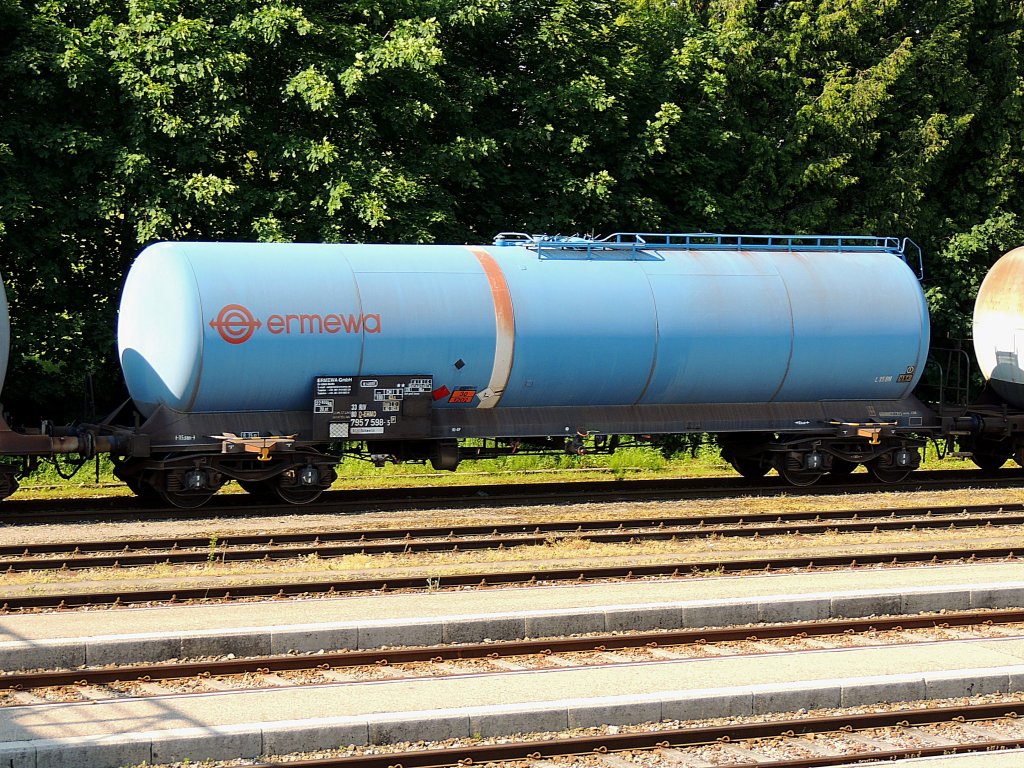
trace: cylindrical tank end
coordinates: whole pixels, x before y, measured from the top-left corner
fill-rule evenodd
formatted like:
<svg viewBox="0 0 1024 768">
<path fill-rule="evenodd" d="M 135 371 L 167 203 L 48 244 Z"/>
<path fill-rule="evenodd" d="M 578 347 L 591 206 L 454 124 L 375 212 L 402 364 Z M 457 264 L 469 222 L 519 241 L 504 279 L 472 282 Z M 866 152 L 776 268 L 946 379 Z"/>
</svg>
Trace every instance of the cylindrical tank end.
<svg viewBox="0 0 1024 768">
<path fill-rule="evenodd" d="M 980 371 L 996 393 L 1006 402 L 1020 408 L 1024 408 L 1024 246 L 1008 252 L 991 267 L 980 287 L 975 303 L 973 322 L 974 347 Z"/>
</svg>

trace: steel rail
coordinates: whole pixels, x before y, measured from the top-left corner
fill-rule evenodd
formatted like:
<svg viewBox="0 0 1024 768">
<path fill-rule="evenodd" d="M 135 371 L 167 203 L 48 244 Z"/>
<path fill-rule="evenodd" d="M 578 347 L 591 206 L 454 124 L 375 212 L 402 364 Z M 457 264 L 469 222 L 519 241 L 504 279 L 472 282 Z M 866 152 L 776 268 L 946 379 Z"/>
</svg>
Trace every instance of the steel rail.
<svg viewBox="0 0 1024 768">
<path fill-rule="evenodd" d="M 217 538 L 218 544 L 243 545 L 265 545 L 273 543 L 334 542 L 360 542 L 415 537 L 423 538 L 486 535 L 567 533 L 621 529 L 627 526 L 635 528 L 656 528 L 671 525 L 690 525 L 699 526 L 755 523 L 762 524 L 830 520 L 868 520 L 882 518 L 998 514 L 1011 514 L 1024 511 L 1024 504 L 1010 502 L 999 504 L 870 508 L 860 508 L 844 510 L 797 510 L 782 512 L 705 513 L 657 518 L 617 518 L 578 521 L 572 520 L 531 523 L 485 524 L 400 528 L 355 529 L 315 533 L 227 534 Z M 142 547 L 170 549 L 209 546 L 210 536 L 198 537 L 167 537 L 142 541 L 120 539 L 87 541 L 74 544 L 59 542 L 43 542 L 26 545 L 0 545 L 0 556 L 7 557 L 61 552 L 66 553 L 72 545 L 80 552 L 125 551 Z"/>
<path fill-rule="evenodd" d="M 467 644 L 345 651 L 300 656 L 282 655 L 236 659 L 148 664 L 124 667 L 12 673 L 0 674 L 0 690 L 19 690 L 53 686 L 94 685 L 141 680 L 145 681 L 305 670 L 309 671 L 366 666 L 386 666 L 405 663 L 436 662 L 576 652 L 595 652 L 729 642 L 845 635 L 872 632 L 1024 623 L 1024 609 L 966 611 L 937 614 L 798 622 L 760 626 L 709 628 L 599 635 L 585 637 L 549 638 Z"/>
<path fill-rule="evenodd" d="M 738 477 L 557 482 L 346 490 L 329 491 L 316 503 L 304 506 L 259 504 L 246 494 L 219 494 L 210 505 L 194 510 L 147 508 L 136 497 L 117 497 L 62 500 L 5 500 L 0 507 L 0 520 L 9 523 L 49 523 L 90 520 L 155 519 L 198 519 L 216 516 L 343 514 L 378 511 L 430 509 L 442 505 L 446 508 L 478 508 L 512 504 L 525 506 L 576 502 L 582 499 L 601 501 L 659 500 L 693 498 L 727 498 L 731 496 L 825 495 L 900 490 L 941 490 L 962 488 L 966 485 L 976 488 L 1020 488 L 1024 483 L 1024 472 L 1009 469 L 999 478 L 978 470 L 930 470 L 913 473 L 905 482 L 893 484 L 879 483 L 866 474 L 843 478 L 843 483 L 793 487 L 777 477 L 755 483 Z"/>
<path fill-rule="evenodd" d="M 699 746 L 727 742 L 907 726 L 927 725 L 965 721 L 972 722 L 1018 717 L 1024 713 L 1024 702 L 900 710 L 888 712 L 779 720 L 756 723 L 734 723 L 726 725 L 517 742 L 407 751 L 290 761 L 285 764 L 292 768 L 432 768 L 521 760 L 538 760 L 556 757 L 598 755 L 610 752 Z M 1024 747 L 1024 738 L 945 746 L 915 747 L 903 750 L 802 758 L 757 763 L 757 768 L 811 768 L 846 764 L 867 760 L 889 760 L 906 757 Z M 279 768 L 281 763 L 255 763 L 253 768 Z M 742 768 L 755 765 L 747 762 Z M 741 764 L 729 763 L 736 768 Z"/>
<path fill-rule="evenodd" d="M 474 526 L 390 531 L 390 542 L 379 541 L 387 535 L 382 530 L 261 536 L 82 542 L 70 553 L 65 545 L 53 544 L 0 547 L 0 554 L 10 558 L 0 561 L 0 572 L 13 572 L 215 562 L 241 562 L 292 559 L 314 555 L 323 558 L 377 554 L 399 554 L 503 549 L 521 546 L 543 546 L 559 536 L 598 543 L 618 543 L 752 537 L 840 532 L 844 533 L 992 527 L 1024 524 L 1024 512 L 992 511 L 990 507 L 981 512 L 965 514 L 962 507 L 956 515 L 932 515 L 912 510 L 890 510 L 887 516 L 848 512 L 833 517 L 829 512 L 816 513 L 815 518 L 829 518 L 812 522 L 788 521 L 789 514 L 767 515 L 725 516 L 739 519 L 740 529 L 706 525 L 719 522 L 714 515 L 697 518 L 671 518 L 656 522 L 619 520 L 617 527 L 608 521 L 501 526 Z M 486 530 L 507 535 L 468 538 L 478 531 Z M 776 522 L 746 525 L 758 519 L 776 517 Z M 298 542 L 301 546 L 285 546 L 283 542 Z M 58 557 L 43 557 L 43 553 L 59 553 Z M 20 557 L 8 557 L 20 549 Z"/>
<path fill-rule="evenodd" d="M 421 576 L 280 583 L 253 585 L 240 584 L 155 590 L 37 595 L 13 595 L 0 597 L 0 611 L 47 608 L 62 609 L 87 606 L 121 606 L 129 604 L 262 598 L 272 599 L 305 596 L 335 596 L 360 592 L 379 593 L 391 590 L 428 591 L 458 587 L 489 587 L 507 585 L 630 579 L 648 577 L 678 577 L 690 575 L 821 568 L 847 568 L 866 565 L 934 564 L 983 559 L 1016 560 L 1021 548 L 996 547 L 990 548 L 975 548 L 939 551 L 931 550 L 828 556 L 807 556 L 780 558 L 700 561 L 679 561 L 667 563 L 557 569 L 534 571 L 508 571 L 450 575 L 425 573 Z"/>
</svg>

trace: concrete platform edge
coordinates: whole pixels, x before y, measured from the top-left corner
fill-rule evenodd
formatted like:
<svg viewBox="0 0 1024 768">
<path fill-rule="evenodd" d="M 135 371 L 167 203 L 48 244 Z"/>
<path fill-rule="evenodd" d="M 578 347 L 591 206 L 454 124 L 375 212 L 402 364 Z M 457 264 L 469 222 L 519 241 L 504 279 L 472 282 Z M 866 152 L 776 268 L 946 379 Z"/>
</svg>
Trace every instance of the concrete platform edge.
<svg viewBox="0 0 1024 768">
<path fill-rule="evenodd" d="M 161 662 L 169 659 L 227 655 L 252 656 L 290 653 L 314 653 L 321 650 L 372 649 L 387 646 L 431 645 L 446 642 L 478 642 L 594 632 L 635 631 L 863 617 L 917 612 L 952 604 L 968 609 L 1024 607 L 1024 583 L 1002 584 L 985 583 L 885 591 L 860 591 L 705 601 L 599 606 L 593 608 L 538 611 L 519 611 L 502 614 L 468 615 L 437 619 L 394 619 L 381 621 L 242 627 L 220 630 L 115 635 L 0 642 L 0 669 L 11 671 L 44 668 L 64 668 L 134 662 Z"/>
<path fill-rule="evenodd" d="M 916 699 L 939 676 L 945 696 L 967 696 L 977 693 L 979 681 L 987 692 L 1010 693 L 1011 681 L 1024 679 L 1024 664 L 1004 667 L 960 670 L 958 680 L 952 673 L 887 675 L 821 681 L 676 691 L 648 694 L 389 713 L 369 716 L 304 719 L 225 726 L 195 727 L 82 738 L 52 739 L 0 744 L 0 765 L 12 768 L 118 768 L 150 761 L 252 758 L 289 752 L 408 741 L 507 735 L 590 725 L 624 725 L 667 720 L 688 720 L 787 711 L 814 706 L 862 705 Z"/>
</svg>

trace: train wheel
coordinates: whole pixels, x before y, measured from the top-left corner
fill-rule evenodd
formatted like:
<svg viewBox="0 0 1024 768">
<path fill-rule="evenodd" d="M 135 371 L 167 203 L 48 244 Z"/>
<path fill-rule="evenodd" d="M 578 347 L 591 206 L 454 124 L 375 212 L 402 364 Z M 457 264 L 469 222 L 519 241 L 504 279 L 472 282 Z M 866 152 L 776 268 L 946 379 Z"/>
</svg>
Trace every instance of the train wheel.
<svg viewBox="0 0 1024 768">
<path fill-rule="evenodd" d="M 162 497 L 157 490 L 140 478 L 136 477 L 130 477 L 124 481 L 127 487 L 139 498 L 149 501 L 156 501 L 162 499 Z"/>
<path fill-rule="evenodd" d="M 846 477 L 853 473 L 859 463 L 836 458 L 833 458 L 830 470 L 830 474 L 836 477 Z"/>
<path fill-rule="evenodd" d="M 730 462 L 734 469 L 743 477 L 750 480 L 755 480 L 763 478 L 771 468 L 771 463 L 765 463 L 760 457 L 747 457 L 743 458 L 734 458 Z"/>
<path fill-rule="evenodd" d="M 960 442 L 961 450 L 971 451 L 971 461 L 984 472 L 996 472 L 1010 459 L 1013 453 L 1013 445 L 1009 439 L 995 439 L 978 436 Z"/>
<path fill-rule="evenodd" d="M 279 485 L 275 485 L 273 492 L 279 498 L 286 503 L 294 505 L 302 505 L 312 503 L 320 497 L 324 489 L 318 486 L 310 487 L 283 487 Z"/>
<path fill-rule="evenodd" d="M 180 509 L 194 509 L 202 506 L 208 502 L 216 492 L 216 490 L 174 490 L 160 489 L 156 491 L 160 499 L 168 504 Z"/>
<path fill-rule="evenodd" d="M 780 475 L 790 484 L 796 486 L 810 486 L 817 482 L 822 477 L 823 473 L 818 471 L 798 470 L 783 467 L 780 471 Z"/>
<path fill-rule="evenodd" d="M 978 467 L 986 472 L 995 472 L 1003 467 L 1005 463 L 1009 460 L 1010 456 L 996 441 L 983 441 L 979 440 L 972 448 L 971 460 Z"/>
<path fill-rule="evenodd" d="M 765 449 L 774 439 L 774 433 L 749 433 L 747 434 L 725 434 L 719 436 L 722 457 L 743 477 L 750 480 L 758 480 L 764 477 L 773 467 L 772 457 Z"/>
<path fill-rule="evenodd" d="M 898 467 L 891 463 L 882 464 L 882 457 L 867 461 L 865 465 L 872 476 L 879 482 L 889 484 L 901 482 L 907 478 L 914 469 L 910 467 Z"/>
<path fill-rule="evenodd" d="M 283 475 L 264 481 L 238 481 L 240 486 L 257 500 L 266 503 L 273 503 L 279 501 L 294 505 L 302 505 L 312 503 L 320 497 L 324 489 L 318 485 L 314 486 L 301 486 L 282 484 Z"/>
<path fill-rule="evenodd" d="M 251 496 L 258 497 L 264 500 L 271 496 L 266 481 L 251 481 L 237 480 L 238 485 Z"/>
<path fill-rule="evenodd" d="M 194 466 L 185 468 L 179 467 L 160 470 L 149 475 L 149 480 L 159 497 L 168 504 L 181 509 L 194 509 L 206 504 L 223 485 L 225 479 L 222 474 L 209 467 Z M 179 458 L 169 453 L 166 460 Z"/>
<path fill-rule="evenodd" d="M 0 499 L 6 498 L 14 493 L 19 488 L 19 484 L 16 473 L 4 471 L 0 473 Z"/>
<path fill-rule="evenodd" d="M 1004 466 L 1009 457 L 999 454 L 991 454 L 987 453 L 973 452 L 971 458 L 972 462 L 983 471 L 988 472 L 995 472 Z"/>
</svg>

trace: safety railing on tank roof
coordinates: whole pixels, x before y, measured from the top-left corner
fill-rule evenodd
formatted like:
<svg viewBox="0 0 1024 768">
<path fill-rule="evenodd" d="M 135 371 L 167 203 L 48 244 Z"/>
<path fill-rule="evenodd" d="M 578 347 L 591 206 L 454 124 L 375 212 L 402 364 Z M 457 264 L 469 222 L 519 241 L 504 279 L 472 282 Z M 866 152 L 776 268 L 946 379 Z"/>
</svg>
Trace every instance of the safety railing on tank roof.
<svg viewBox="0 0 1024 768">
<path fill-rule="evenodd" d="M 653 252 L 671 250 L 707 250 L 736 251 L 740 250 L 822 252 L 886 252 L 898 257 L 913 268 L 910 258 L 916 254 L 918 278 L 923 278 L 923 254 L 920 247 L 908 238 L 849 235 L 755 235 L 700 233 L 645 233 L 627 232 L 615 233 L 602 238 L 590 238 L 574 236 L 531 235 L 517 232 L 502 232 L 495 237 L 494 244 L 523 246 L 536 251 L 539 258 L 564 258 L 571 254 L 572 258 L 649 260 Z"/>
</svg>

